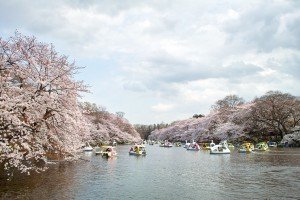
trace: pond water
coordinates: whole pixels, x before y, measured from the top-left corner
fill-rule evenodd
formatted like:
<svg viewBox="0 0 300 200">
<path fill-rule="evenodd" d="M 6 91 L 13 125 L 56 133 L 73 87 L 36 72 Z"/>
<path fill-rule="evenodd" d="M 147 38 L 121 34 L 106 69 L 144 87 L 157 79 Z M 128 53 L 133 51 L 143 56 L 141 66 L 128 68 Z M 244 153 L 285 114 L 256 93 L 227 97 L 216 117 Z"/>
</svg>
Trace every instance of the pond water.
<svg viewBox="0 0 300 200">
<path fill-rule="evenodd" d="M 131 146 L 117 146 L 118 156 L 112 159 L 106 159 L 91 153 L 83 153 L 83 160 L 71 163 L 64 163 L 53 165 L 44 173 L 30 177 L 20 178 L 10 181 L 0 180 L 0 198 L 5 199 L 300 199 L 300 149 L 282 148 L 260 153 L 242 154 L 235 151 L 229 155 L 210 155 L 208 151 L 190 152 L 181 147 L 165 148 L 147 145 L 147 155 L 143 157 L 129 156 L 128 151 Z"/>
</svg>

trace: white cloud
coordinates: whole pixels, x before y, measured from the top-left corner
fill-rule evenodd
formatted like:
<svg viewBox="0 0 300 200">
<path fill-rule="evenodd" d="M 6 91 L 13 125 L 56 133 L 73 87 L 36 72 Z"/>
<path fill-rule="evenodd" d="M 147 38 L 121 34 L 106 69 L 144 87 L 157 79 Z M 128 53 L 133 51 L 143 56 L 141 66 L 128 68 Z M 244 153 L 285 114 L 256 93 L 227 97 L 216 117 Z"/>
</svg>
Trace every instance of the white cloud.
<svg viewBox="0 0 300 200">
<path fill-rule="evenodd" d="M 166 112 L 171 110 L 175 107 L 174 104 L 167 104 L 159 103 L 151 107 L 152 110 L 156 112 Z"/>
<path fill-rule="evenodd" d="M 280 90 L 298 96 L 300 92 L 298 88 L 300 73 L 299 67 L 300 57 L 300 4 L 296 1 L 222 1 L 134 1 L 128 0 L 116 2 L 106 1 L 72 1 L 68 0 L 50 1 L 11 1 L 0 1 L 0 34 L 13 34 L 15 28 L 26 34 L 37 36 L 40 40 L 53 43 L 57 47 L 59 52 L 69 55 L 81 64 L 86 66 L 84 76 L 80 76 L 89 84 L 98 83 L 92 87 L 94 95 L 88 95 L 90 99 L 109 108 L 125 111 L 130 120 L 134 123 L 156 123 L 152 120 L 169 122 L 182 117 L 186 117 L 199 112 L 206 114 L 213 103 L 228 94 L 234 93 L 249 100 L 269 90 Z M 162 114 L 158 116 L 156 112 L 166 112 Z M 99 77 L 100 81 L 94 81 Z"/>
</svg>

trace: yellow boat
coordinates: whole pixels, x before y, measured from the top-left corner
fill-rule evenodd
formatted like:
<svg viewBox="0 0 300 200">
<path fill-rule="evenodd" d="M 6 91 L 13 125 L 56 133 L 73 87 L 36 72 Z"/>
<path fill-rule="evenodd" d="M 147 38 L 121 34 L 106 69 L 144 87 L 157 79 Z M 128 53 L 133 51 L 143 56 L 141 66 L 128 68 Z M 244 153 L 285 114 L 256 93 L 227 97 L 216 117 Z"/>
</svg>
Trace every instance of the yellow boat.
<svg viewBox="0 0 300 200">
<path fill-rule="evenodd" d="M 137 156 L 142 155 L 146 155 L 146 150 L 144 145 L 135 145 L 131 147 L 129 151 L 129 155 L 135 155 Z"/>
<path fill-rule="evenodd" d="M 203 143 L 201 147 L 203 150 L 210 150 L 210 144 L 208 143 Z"/>
<path fill-rule="evenodd" d="M 181 147 L 182 146 L 181 142 L 176 142 L 175 145 L 177 147 Z"/>
<path fill-rule="evenodd" d="M 100 153 L 103 157 L 113 157 L 117 155 L 117 153 L 115 149 L 115 147 L 111 146 L 103 146 L 101 147 L 102 149 Z"/>
<path fill-rule="evenodd" d="M 216 145 L 215 144 L 212 139 L 211 143 L 203 143 L 201 146 L 202 149 L 205 150 L 211 150 L 212 147 Z"/>
<path fill-rule="evenodd" d="M 243 153 L 249 153 L 253 151 L 254 149 L 254 145 L 252 143 L 246 142 L 242 144 L 239 149 L 238 152 Z"/>
</svg>

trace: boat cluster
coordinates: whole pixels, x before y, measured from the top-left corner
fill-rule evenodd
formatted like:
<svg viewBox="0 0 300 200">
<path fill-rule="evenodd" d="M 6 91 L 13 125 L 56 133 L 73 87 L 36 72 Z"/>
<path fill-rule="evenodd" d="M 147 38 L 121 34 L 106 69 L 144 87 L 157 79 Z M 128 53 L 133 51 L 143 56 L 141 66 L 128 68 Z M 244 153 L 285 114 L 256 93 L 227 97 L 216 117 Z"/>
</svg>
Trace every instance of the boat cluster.
<svg viewBox="0 0 300 200">
<path fill-rule="evenodd" d="M 209 150 L 211 154 L 230 154 L 231 150 L 230 152 L 229 146 L 227 142 L 228 141 L 223 141 L 218 144 L 215 144 L 212 140 L 209 144 L 204 142 L 200 148 L 200 145 L 198 144 L 194 141 L 190 143 L 187 142 L 187 140 L 184 146 L 187 150 L 198 151 L 201 149 L 204 150 Z"/>
<path fill-rule="evenodd" d="M 180 142 L 176 142 L 173 144 L 171 143 L 166 140 L 164 141 L 157 141 L 159 142 L 151 141 L 145 142 L 143 143 L 147 143 L 151 145 L 158 143 L 160 147 L 171 147 L 175 146 L 178 147 L 183 146 L 187 150 L 194 151 L 205 150 L 209 150 L 211 154 L 230 154 L 235 148 L 235 147 L 232 143 L 228 143 L 226 140 L 222 141 L 218 144 L 215 144 L 212 140 L 211 143 L 200 143 L 200 145 L 194 141 L 190 142 L 185 141 L 185 145 Z M 257 143 L 254 147 L 254 144 L 249 142 L 244 142 L 244 143 L 238 146 L 238 152 L 241 153 L 249 153 L 253 151 L 266 151 L 271 147 L 277 147 L 277 143 L 275 142 L 261 142 Z"/>
<path fill-rule="evenodd" d="M 114 141 L 113 146 L 100 146 L 102 147 L 97 146 L 93 148 L 93 146 L 92 148 L 88 142 L 87 144 L 83 149 L 84 152 L 94 152 L 96 156 L 97 155 L 101 155 L 104 157 L 110 158 L 111 157 L 115 157 L 117 154 L 115 146 L 116 146 L 116 143 Z M 135 155 L 137 156 L 142 155 L 146 155 L 146 150 L 144 145 L 142 144 L 136 144 L 132 146 L 129 151 L 129 155 Z"/>
<path fill-rule="evenodd" d="M 146 149 L 144 144 L 154 145 L 155 144 L 159 144 L 160 147 L 179 147 L 183 146 L 188 151 L 210 150 L 210 154 L 230 154 L 234 150 L 235 146 L 232 144 L 227 142 L 226 140 L 222 141 L 218 144 L 216 144 L 212 141 L 209 143 L 201 143 L 200 145 L 194 141 L 189 143 L 186 141 L 184 145 L 180 142 L 175 142 L 174 144 L 166 140 L 162 142 L 148 141 L 144 141 L 140 144 L 135 144 L 129 148 L 129 155 L 142 156 L 146 156 Z M 267 151 L 271 147 L 277 147 L 277 142 L 263 142 L 257 143 L 254 147 L 254 144 L 249 142 L 245 142 L 238 147 L 238 153 L 250 153 L 253 151 Z M 115 147 L 117 142 L 113 142 L 113 146 L 91 147 L 88 143 L 83 150 L 93 152 L 97 155 L 101 155 L 104 157 L 113 157 L 117 155 Z"/>
</svg>

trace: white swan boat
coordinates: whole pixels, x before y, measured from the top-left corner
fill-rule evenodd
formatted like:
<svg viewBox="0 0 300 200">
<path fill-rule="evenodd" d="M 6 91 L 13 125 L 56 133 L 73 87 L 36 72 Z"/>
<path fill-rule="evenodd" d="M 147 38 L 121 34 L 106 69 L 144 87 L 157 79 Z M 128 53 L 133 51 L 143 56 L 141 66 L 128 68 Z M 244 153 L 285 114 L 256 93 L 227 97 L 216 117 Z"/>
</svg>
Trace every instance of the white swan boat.
<svg viewBox="0 0 300 200">
<path fill-rule="evenodd" d="M 160 147 L 173 147 L 172 143 L 167 141 L 167 139 L 165 142 L 160 145 Z"/>
<path fill-rule="evenodd" d="M 187 148 L 189 147 L 191 143 L 188 143 L 186 139 L 184 146 L 182 147 Z"/>
<path fill-rule="evenodd" d="M 228 147 L 227 141 L 226 140 L 222 142 L 217 145 L 214 145 L 212 148 L 211 146 L 210 153 L 211 154 L 230 154 L 230 151 Z"/>
<path fill-rule="evenodd" d="M 87 144 L 83 149 L 83 151 L 87 152 L 88 151 L 93 151 L 93 146 L 92 148 L 88 142 Z"/>
</svg>

